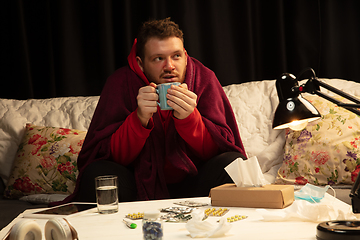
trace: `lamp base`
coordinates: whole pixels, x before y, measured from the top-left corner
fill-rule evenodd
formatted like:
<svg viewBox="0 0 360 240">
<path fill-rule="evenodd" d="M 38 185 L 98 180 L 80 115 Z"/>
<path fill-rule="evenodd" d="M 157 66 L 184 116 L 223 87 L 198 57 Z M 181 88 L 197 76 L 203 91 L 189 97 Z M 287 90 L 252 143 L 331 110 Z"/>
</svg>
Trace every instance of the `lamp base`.
<svg viewBox="0 0 360 240">
<path fill-rule="evenodd" d="M 319 240 L 351 240 L 360 239 L 360 221 L 326 221 L 328 222 L 323 222 L 317 225 L 317 230 L 316 239 Z"/>
<path fill-rule="evenodd" d="M 360 200 L 359 196 L 356 195 L 356 196 L 352 194 L 350 194 L 352 205 L 353 213 L 360 213 Z"/>
</svg>

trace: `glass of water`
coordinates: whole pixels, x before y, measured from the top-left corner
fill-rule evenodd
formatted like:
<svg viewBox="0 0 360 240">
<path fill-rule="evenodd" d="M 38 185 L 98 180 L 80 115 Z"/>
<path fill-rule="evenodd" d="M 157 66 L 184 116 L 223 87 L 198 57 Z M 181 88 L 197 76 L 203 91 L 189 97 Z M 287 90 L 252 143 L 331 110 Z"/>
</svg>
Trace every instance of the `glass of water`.
<svg viewBox="0 0 360 240">
<path fill-rule="evenodd" d="M 107 214 L 114 213 L 118 212 L 118 191 L 117 180 L 118 182 L 117 176 L 113 175 L 109 175 L 105 176 L 99 176 L 95 178 L 96 194 L 98 212 L 103 214 Z"/>
</svg>

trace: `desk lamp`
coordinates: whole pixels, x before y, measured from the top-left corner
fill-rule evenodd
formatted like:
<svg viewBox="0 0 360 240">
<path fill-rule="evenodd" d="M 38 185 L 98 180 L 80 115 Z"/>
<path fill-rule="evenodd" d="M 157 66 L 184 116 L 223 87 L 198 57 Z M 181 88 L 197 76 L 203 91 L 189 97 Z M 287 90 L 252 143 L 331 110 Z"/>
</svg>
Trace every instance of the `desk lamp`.
<svg viewBox="0 0 360 240">
<path fill-rule="evenodd" d="M 305 128 L 309 121 L 310 122 L 318 119 L 322 116 L 312 104 L 302 97 L 301 93 L 306 93 L 315 94 L 325 99 L 358 115 L 360 115 L 359 107 L 360 109 L 360 100 L 338 89 L 318 80 L 313 69 L 307 68 L 300 73 L 298 77 L 299 78 L 305 73 L 309 71 L 312 76 L 307 80 L 305 84 L 299 85 L 297 78 L 293 74 L 287 73 L 283 73 L 276 81 L 276 87 L 279 99 L 279 104 L 275 112 L 273 123 L 273 129 L 282 129 L 289 128 L 295 131 L 299 131 Z M 317 227 L 317 239 L 339 239 L 340 236 L 343 240 L 350 239 L 360 239 L 360 221 L 330 221 L 321 223 Z M 352 203 L 352 207 L 353 213 L 360 213 L 360 194 L 359 190 L 360 186 L 360 174 L 359 174 L 351 190 L 350 195 Z M 353 104 L 344 103 L 335 99 L 328 95 L 321 92 L 319 87 L 322 87 L 353 102 Z"/>
</svg>

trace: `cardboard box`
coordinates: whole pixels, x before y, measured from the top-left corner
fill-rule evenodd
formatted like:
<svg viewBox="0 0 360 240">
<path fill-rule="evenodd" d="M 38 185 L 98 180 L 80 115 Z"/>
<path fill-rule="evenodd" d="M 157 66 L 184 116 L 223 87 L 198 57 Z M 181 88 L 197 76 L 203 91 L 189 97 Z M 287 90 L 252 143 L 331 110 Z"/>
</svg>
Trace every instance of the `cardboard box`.
<svg viewBox="0 0 360 240">
<path fill-rule="evenodd" d="M 262 187 L 238 187 L 234 184 L 225 184 L 211 189 L 210 193 L 211 201 L 212 206 L 237 207 L 264 208 L 275 208 L 279 209 L 284 208 L 292 204 L 294 200 L 294 187 L 291 185 L 265 185 Z"/>
</svg>

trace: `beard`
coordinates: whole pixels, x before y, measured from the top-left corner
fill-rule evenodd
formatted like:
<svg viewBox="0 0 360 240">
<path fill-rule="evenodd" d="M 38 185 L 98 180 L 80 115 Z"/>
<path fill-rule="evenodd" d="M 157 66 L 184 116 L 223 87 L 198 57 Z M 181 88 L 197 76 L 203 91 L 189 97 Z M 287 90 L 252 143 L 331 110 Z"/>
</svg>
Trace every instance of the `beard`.
<svg viewBox="0 0 360 240">
<path fill-rule="evenodd" d="M 165 77 L 164 76 L 168 74 L 173 75 L 177 78 L 176 81 L 177 82 L 183 83 L 185 79 L 186 73 L 186 64 L 183 70 L 181 75 L 178 71 L 165 71 L 158 76 L 156 76 L 152 74 L 148 71 L 147 72 L 145 68 L 144 70 L 144 74 L 149 81 L 149 83 L 153 82 L 157 84 L 165 83 L 167 82 Z M 165 78 L 165 82 L 164 80 Z"/>
</svg>

